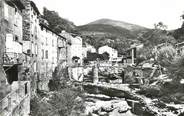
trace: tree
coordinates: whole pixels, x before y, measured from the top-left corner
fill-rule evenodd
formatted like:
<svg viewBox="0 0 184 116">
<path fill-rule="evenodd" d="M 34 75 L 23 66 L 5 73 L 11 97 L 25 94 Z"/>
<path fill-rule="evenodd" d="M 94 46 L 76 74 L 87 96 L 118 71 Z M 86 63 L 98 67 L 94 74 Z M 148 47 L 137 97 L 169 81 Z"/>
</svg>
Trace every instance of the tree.
<svg viewBox="0 0 184 116">
<path fill-rule="evenodd" d="M 109 58 L 109 53 L 105 52 L 102 54 L 103 60 L 109 60 L 110 56 Z"/>
<path fill-rule="evenodd" d="M 157 58 L 158 64 L 159 64 L 163 67 L 169 67 L 172 63 L 176 57 L 177 54 L 175 49 L 171 46 L 167 46 L 162 48 L 158 51 L 157 55 L 158 53 L 157 57 L 159 58 Z"/>
<path fill-rule="evenodd" d="M 49 27 L 55 31 L 55 32 L 59 34 L 59 32 L 60 34 L 62 30 L 66 30 L 68 32 L 76 32 L 74 33 L 78 32 L 76 30 L 76 26 L 71 22 L 63 18 L 61 18 L 57 12 L 48 10 L 46 7 L 44 7 L 43 12 L 43 18 L 47 20 L 49 24 Z"/>
<path fill-rule="evenodd" d="M 184 30 L 184 22 L 183 22 L 180 28 L 177 29 L 173 31 L 172 35 L 175 37 L 178 42 L 183 42 L 184 40 L 184 32 L 183 34 Z M 184 14 L 182 14 L 181 17 L 184 21 Z"/>
<path fill-rule="evenodd" d="M 163 24 L 163 22 L 159 22 L 156 24 L 154 24 L 155 29 L 166 30 L 167 29 L 167 25 Z"/>
<path fill-rule="evenodd" d="M 181 56 L 180 56 L 174 59 L 170 66 L 168 67 L 168 71 L 170 75 L 170 77 L 177 81 L 178 82 L 182 79 L 184 79 L 184 55 L 183 55 Z"/>
</svg>

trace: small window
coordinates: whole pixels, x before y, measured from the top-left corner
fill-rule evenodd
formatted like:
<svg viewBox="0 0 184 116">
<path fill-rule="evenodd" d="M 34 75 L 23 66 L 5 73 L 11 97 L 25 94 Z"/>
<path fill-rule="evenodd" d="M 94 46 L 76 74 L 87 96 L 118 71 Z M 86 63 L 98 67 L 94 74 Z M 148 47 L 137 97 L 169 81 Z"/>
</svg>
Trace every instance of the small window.
<svg viewBox="0 0 184 116">
<path fill-rule="evenodd" d="M 15 36 L 14 38 L 14 42 L 15 40 L 17 43 L 18 39 L 18 36 Z"/>
<path fill-rule="evenodd" d="M 44 59 L 44 50 L 42 48 L 42 59 Z"/>
<path fill-rule="evenodd" d="M 52 40 L 52 45 L 54 48 L 54 40 Z"/>
<path fill-rule="evenodd" d="M 48 59 L 48 50 L 46 50 L 45 53 L 45 58 Z"/>
<path fill-rule="evenodd" d="M 27 83 L 25 83 L 25 95 L 27 95 L 28 91 Z"/>
<path fill-rule="evenodd" d="M 46 37 L 46 47 L 48 44 L 48 39 Z"/>
</svg>

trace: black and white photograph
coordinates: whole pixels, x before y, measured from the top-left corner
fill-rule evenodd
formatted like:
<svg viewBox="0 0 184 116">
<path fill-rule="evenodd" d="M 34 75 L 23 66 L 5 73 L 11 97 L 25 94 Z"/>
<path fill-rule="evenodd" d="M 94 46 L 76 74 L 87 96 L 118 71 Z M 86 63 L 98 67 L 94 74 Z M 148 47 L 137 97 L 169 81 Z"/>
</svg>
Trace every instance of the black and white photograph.
<svg viewBox="0 0 184 116">
<path fill-rule="evenodd" d="M 184 116 L 184 0 L 0 0 L 0 116 Z"/>
</svg>

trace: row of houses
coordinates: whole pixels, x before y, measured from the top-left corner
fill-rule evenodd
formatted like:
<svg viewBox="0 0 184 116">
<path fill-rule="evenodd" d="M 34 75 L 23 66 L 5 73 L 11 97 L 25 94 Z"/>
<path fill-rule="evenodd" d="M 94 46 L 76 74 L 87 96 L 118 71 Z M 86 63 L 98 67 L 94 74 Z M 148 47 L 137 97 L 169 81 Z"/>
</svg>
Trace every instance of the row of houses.
<svg viewBox="0 0 184 116">
<path fill-rule="evenodd" d="M 97 52 L 93 46 L 89 45 L 83 46 L 82 38 L 79 35 L 70 33 L 63 31 L 59 34 L 55 32 L 50 28 L 49 28 L 47 20 L 42 17 L 36 5 L 33 1 L 27 0 L 1 0 L 0 4 L 0 55 L 1 56 L 0 60 L 0 95 L 2 99 L 0 102 L 0 115 L 6 116 L 11 115 L 28 115 L 30 112 L 30 97 L 34 96 L 37 90 L 48 90 L 48 83 L 51 78 L 54 71 L 57 65 L 61 62 L 66 62 L 67 66 L 78 65 L 83 65 L 83 58 L 87 56 L 87 52 Z M 103 46 L 98 49 L 99 54 L 108 53 L 110 58 L 109 61 L 117 61 L 118 57 L 118 51 L 108 46 Z M 133 49 L 132 49 L 132 57 L 135 58 Z M 12 96 L 20 96 L 15 98 Z M 2 67 L 5 70 L 1 70 Z M 14 103 L 18 103 L 15 106 Z M 1 89 L 3 87 L 5 89 Z"/>
<path fill-rule="evenodd" d="M 2 99 L 0 102 L 0 115 L 6 116 L 11 115 L 28 115 L 30 112 L 30 97 L 35 95 L 35 94 L 38 89 L 43 90 L 49 90 L 47 85 L 52 76 L 52 74 L 56 67 L 60 62 L 67 62 L 68 65 L 72 65 L 73 61 L 77 63 L 82 65 L 82 56 L 83 58 L 82 49 L 82 39 L 80 36 L 63 31 L 61 34 L 58 34 L 48 27 L 48 22 L 41 15 L 36 5 L 33 1 L 27 0 L 0 0 L 0 26 L 1 56 L 1 66 L 4 70 L 0 71 L 0 73 L 4 74 L 6 78 L 0 77 L 1 81 L 0 86 L 8 85 L 10 89 L 9 93 L 4 92 L 6 88 L 0 91 L 0 94 Z M 24 92 L 24 96 L 17 101 L 15 107 L 13 107 L 13 93 L 19 95 L 20 89 L 23 88 Z M 76 56 L 77 60 L 75 61 Z"/>
</svg>

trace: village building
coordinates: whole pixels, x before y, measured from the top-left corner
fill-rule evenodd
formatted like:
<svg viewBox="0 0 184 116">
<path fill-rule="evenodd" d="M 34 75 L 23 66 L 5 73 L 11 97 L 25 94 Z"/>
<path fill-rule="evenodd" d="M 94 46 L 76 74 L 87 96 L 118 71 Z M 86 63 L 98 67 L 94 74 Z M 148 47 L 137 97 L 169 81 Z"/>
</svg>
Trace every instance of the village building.
<svg viewBox="0 0 184 116">
<path fill-rule="evenodd" d="M 75 64 L 80 65 L 82 65 L 83 61 L 83 51 L 82 42 L 82 38 L 79 36 L 75 34 L 69 33 L 64 31 L 60 34 L 67 39 L 67 64 L 70 66 Z"/>
<path fill-rule="evenodd" d="M 117 50 L 106 45 L 104 46 L 103 46 L 98 49 L 98 53 L 100 54 L 107 53 L 109 54 L 109 61 L 113 61 L 113 60 L 118 58 L 118 51 Z"/>
<path fill-rule="evenodd" d="M 137 51 L 138 51 L 143 48 L 144 45 L 142 44 L 135 44 L 131 45 L 131 46 L 128 50 L 127 49 L 124 56 L 122 60 L 124 64 L 129 65 L 135 65 L 137 56 Z"/>
<path fill-rule="evenodd" d="M 29 115 L 30 111 L 30 81 L 25 78 L 24 77 L 23 72 L 25 61 L 25 55 L 23 52 L 23 24 L 23 20 L 22 13 L 25 8 L 24 4 L 19 0 L 1 0 L 0 3 L 0 12 L 1 16 L 0 20 L 1 24 L 0 34 L 3 35 L 0 39 L 5 39 L 3 40 L 5 43 L 4 50 L 2 45 L 1 47 L 4 51 L 2 59 L 3 59 L 3 67 L 6 74 L 7 80 L 10 87 L 10 92 L 5 96 L 0 93 L 1 98 L 3 96 L 0 101 L 0 115 L 4 116 L 21 115 Z M 2 91 L 7 91 L 5 90 L 9 88 L 9 87 L 2 89 L 0 90 Z"/>
<path fill-rule="evenodd" d="M 87 58 L 87 54 L 88 52 L 92 53 L 96 53 L 97 52 L 94 46 L 91 45 L 87 43 L 85 43 L 85 46 L 84 44 L 82 51 L 83 49 L 83 58 Z"/>
<path fill-rule="evenodd" d="M 39 21 L 40 13 L 36 5 L 33 1 L 27 0 L 22 0 L 24 4 L 25 8 L 25 10 L 23 12 L 23 47 L 23 51 L 26 55 L 26 66 L 27 66 L 30 73 L 31 85 L 31 92 L 33 96 L 36 92 L 37 88 L 38 75 L 39 77 L 38 71 L 39 73 L 38 64 L 38 46 L 40 35 L 40 31 L 39 33 L 40 28 Z"/>
<path fill-rule="evenodd" d="M 38 44 L 38 53 L 39 53 L 38 57 L 39 71 L 39 89 L 44 90 L 48 90 L 48 85 L 49 81 L 52 77 L 52 75 L 57 65 L 62 61 L 66 61 L 66 39 L 60 35 L 56 34 L 53 30 L 48 27 L 48 24 L 46 20 L 42 18 L 42 20 L 40 17 L 40 28 L 41 28 L 40 32 L 40 36 Z"/>
</svg>

